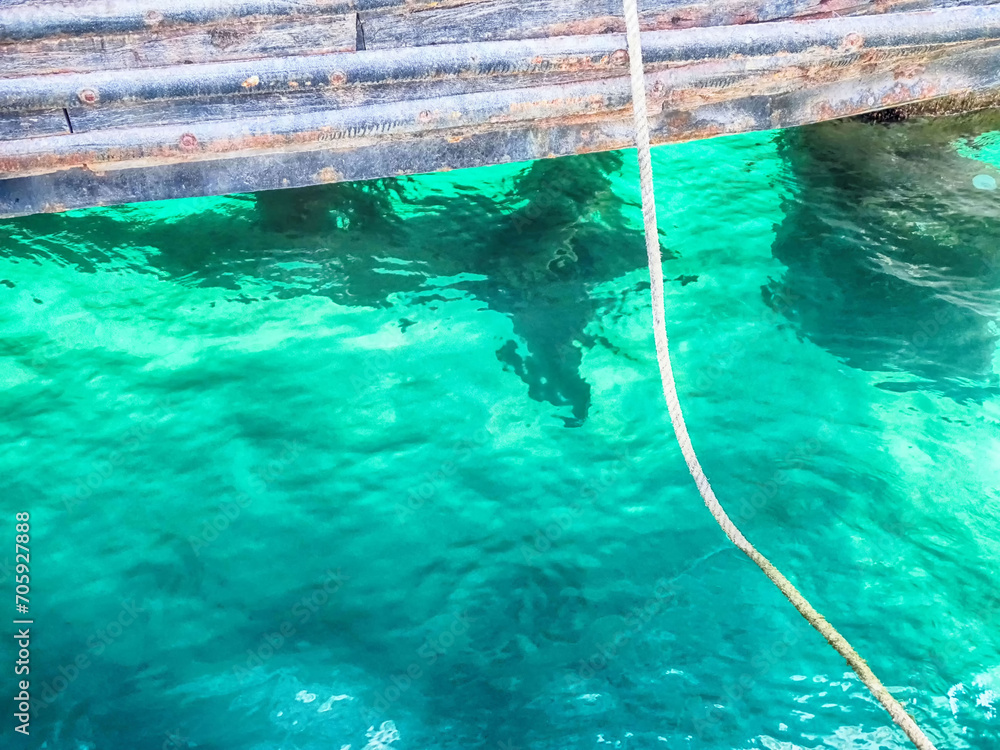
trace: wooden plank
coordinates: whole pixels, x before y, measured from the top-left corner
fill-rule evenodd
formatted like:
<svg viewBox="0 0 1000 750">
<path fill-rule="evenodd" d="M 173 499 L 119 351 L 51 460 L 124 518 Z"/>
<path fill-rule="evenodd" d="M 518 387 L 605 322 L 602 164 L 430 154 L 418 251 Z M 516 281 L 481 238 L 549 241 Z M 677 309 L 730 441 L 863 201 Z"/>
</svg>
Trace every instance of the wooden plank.
<svg viewBox="0 0 1000 750">
<path fill-rule="evenodd" d="M 4 78 L 39 74 L 100 71 L 253 59 L 352 51 L 356 48 L 357 31 L 355 13 L 340 15 L 316 16 L 305 19 L 262 18 L 242 19 L 197 26 L 166 26 L 148 31 L 115 35 L 63 36 L 0 44 L 0 57 Z"/>
<path fill-rule="evenodd" d="M 70 130 L 66 114 L 62 109 L 30 112 L 0 112 L 0 140 L 11 140 L 43 136 L 69 133 Z"/>
<path fill-rule="evenodd" d="M 532 0 L 515 4 L 507 0 L 458 0 L 454 2 L 430 5 L 418 4 L 359 11 L 366 49 L 386 49 L 437 44 L 552 37 L 566 35 L 625 33 L 620 0 Z M 795 18 L 820 18 L 932 9 L 942 4 L 936 0 L 639 0 L 640 18 L 643 30 L 666 30 L 746 24 Z M 949 6 L 988 5 L 998 0 L 954 0 Z"/>
</svg>

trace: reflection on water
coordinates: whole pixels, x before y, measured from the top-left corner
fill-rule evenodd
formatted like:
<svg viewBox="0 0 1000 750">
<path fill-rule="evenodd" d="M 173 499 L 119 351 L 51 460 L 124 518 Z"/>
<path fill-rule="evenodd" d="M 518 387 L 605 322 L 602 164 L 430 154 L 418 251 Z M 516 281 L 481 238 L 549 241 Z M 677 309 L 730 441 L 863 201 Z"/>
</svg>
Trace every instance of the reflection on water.
<svg viewBox="0 0 1000 750">
<path fill-rule="evenodd" d="M 1000 195 L 988 188 L 1000 175 L 996 167 L 981 160 L 984 130 L 1000 128 L 1000 114 L 978 114 L 884 125 L 847 120 L 789 131 L 781 135 L 782 152 L 793 171 L 795 193 L 785 202 L 786 217 L 777 231 L 773 255 L 789 268 L 763 290 L 768 303 L 795 323 L 803 335 L 855 367 L 889 374 L 882 387 L 893 390 L 928 388 L 960 398 L 996 392 L 998 382 L 992 366 L 997 333 L 994 321 L 1000 306 Z"/>
<path fill-rule="evenodd" d="M 70 233 L 95 242 L 97 254 L 82 255 L 71 249 L 79 241 L 46 243 L 49 253 L 88 272 L 99 262 L 125 263 L 191 284 L 229 288 L 251 303 L 255 293 L 268 297 L 325 296 L 343 305 L 377 307 L 388 305 L 396 294 L 423 294 L 422 301 L 441 301 L 438 291 L 427 293 L 428 281 L 452 277 L 451 288 L 467 291 L 492 309 L 510 317 L 516 337 L 497 347 L 497 359 L 525 382 L 530 398 L 569 408 L 562 420 L 571 427 L 586 419 L 590 405 L 590 387 L 579 373 L 582 349 L 597 342 L 584 332 L 596 308 L 587 290 L 644 264 L 643 246 L 634 229 L 625 228 L 622 202 L 611 193 L 611 179 L 620 171 L 623 155 L 617 152 L 535 162 L 512 178 L 508 194 L 489 198 L 467 191 L 457 194 L 409 194 L 406 178 L 378 180 L 362 184 L 337 184 L 248 195 L 246 211 L 235 214 L 206 212 L 177 223 L 134 224 L 99 215 L 62 222 Z M 53 217 L 28 217 L 23 226 L 50 228 Z M 37 251 L 37 247 L 12 245 L 7 252 Z"/>
<path fill-rule="evenodd" d="M 9 256 L 47 254 L 86 272 L 109 266 L 159 274 L 188 284 L 226 289 L 250 305 L 260 299 L 316 295 L 350 306 L 386 307 L 403 294 L 422 304 L 440 304 L 444 287 L 467 292 L 510 319 L 515 337 L 498 343 L 496 358 L 527 385 L 529 398 L 561 407 L 556 413 L 569 427 L 583 423 L 590 409 L 591 387 L 579 371 L 584 350 L 607 341 L 585 331 L 596 311 L 592 287 L 645 265 L 637 225 L 625 222 L 623 200 L 611 189 L 622 168 L 623 154 L 611 153 L 536 162 L 509 178 L 504 193 L 486 196 L 462 184 L 449 191 L 410 190 L 411 177 L 244 195 L 245 210 L 205 211 L 174 222 L 135 223 L 105 214 L 24 218 L 2 251 Z M 777 137 L 792 180 L 772 253 L 787 268 L 762 289 L 766 303 L 789 319 L 804 336 L 854 367 L 886 374 L 881 386 L 889 390 L 931 389 L 960 399 L 997 392 L 993 355 L 997 334 L 993 318 L 1000 305 L 1000 191 L 1000 152 L 990 131 L 1000 127 L 1000 114 L 979 114 L 886 124 L 848 120 L 785 131 Z M 697 280 L 696 274 L 676 277 L 682 285 Z M 413 322 L 405 317 L 398 322 L 403 331 Z"/>
<path fill-rule="evenodd" d="M 53 696 L 32 729 L 45 750 L 323 750 L 665 748 L 688 750 L 906 747 L 844 665 L 719 533 L 699 502 L 669 433 L 653 352 L 634 161 L 627 152 L 349 185 L 31 217 L 0 224 L 0 504 L 8 515 L 30 508 L 38 557 L 38 697 Z M 846 123 L 657 149 L 661 227 L 672 244 L 665 265 L 678 385 L 702 459 L 722 496 L 764 548 L 853 640 L 945 748 L 997 747 L 996 697 L 1000 692 L 996 589 L 1000 436 L 990 419 L 997 278 L 992 266 L 996 161 L 990 136 L 955 121 L 885 127 Z M 141 612 L 112 643 L 101 636 L 132 601 Z M 63 689 L 54 681 L 81 654 L 90 664 Z"/>
</svg>

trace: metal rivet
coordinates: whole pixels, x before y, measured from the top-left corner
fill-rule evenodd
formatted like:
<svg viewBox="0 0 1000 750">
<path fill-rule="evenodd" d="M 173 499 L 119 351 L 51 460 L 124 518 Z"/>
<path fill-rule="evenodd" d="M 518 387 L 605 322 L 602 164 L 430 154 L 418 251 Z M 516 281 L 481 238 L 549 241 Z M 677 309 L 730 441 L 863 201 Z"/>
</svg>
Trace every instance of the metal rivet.
<svg viewBox="0 0 1000 750">
<path fill-rule="evenodd" d="M 335 71 L 330 75 L 329 79 L 331 84 L 336 86 L 342 85 L 347 82 L 347 77 L 345 73 L 341 71 Z"/>
<path fill-rule="evenodd" d="M 616 64 L 625 64 L 628 60 L 628 52 L 624 49 L 619 49 L 614 52 L 611 56 L 611 61 Z"/>
<path fill-rule="evenodd" d="M 198 141 L 195 135 L 191 133 L 184 133 L 180 138 L 180 144 L 182 148 L 190 149 L 195 147 L 198 145 Z"/>
<path fill-rule="evenodd" d="M 418 120 L 425 123 L 430 121 L 432 116 L 430 111 L 425 110 L 420 112 L 418 116 Z"/>
<path fill-rule="evenodd" d="M 857 49 L 863 46 L 864 42 L 864 37 L 855 32 L 852 32 L 847 35 L 844 40 L 844 45 L 850 49 Z"/>
<path fill-rule="evenodd" d="M 79 91 L 78 97 L 81 102 L 88 104 L 96 103 L 100 99 L 98 94 L 94 89 L 86 88 Z"/>
</svg>

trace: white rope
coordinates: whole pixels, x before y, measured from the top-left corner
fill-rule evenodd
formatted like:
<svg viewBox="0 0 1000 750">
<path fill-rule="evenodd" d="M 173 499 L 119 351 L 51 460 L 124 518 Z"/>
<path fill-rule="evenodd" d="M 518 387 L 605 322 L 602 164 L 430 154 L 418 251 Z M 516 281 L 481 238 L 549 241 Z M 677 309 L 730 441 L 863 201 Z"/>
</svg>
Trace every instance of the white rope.
<svg viewBox="0 0 1000 750">
<path fill-rule="evenodd" d="M 888 691 L 849 642 L 805 599 L 786 577 L 753 546 L 731 520 L 719 502 L 696 456 L 682 414 L 672 372 L 665 321 L 661 259 L 655 209 L 649 130 L 637 4 L 637 0 L 623 0 L 627 35 L 636 141 L 640 176 L 642 210 L 651 285 L 652 309 L 655 346 L 664 395 L 676 438 L 693 479 L 709 511 L 730 540 L 759 567 L 801 614 L 847 662 L 862 681 L 919 750 L 935 750 L 934 746 L 903 707 Z"/>
</svg>

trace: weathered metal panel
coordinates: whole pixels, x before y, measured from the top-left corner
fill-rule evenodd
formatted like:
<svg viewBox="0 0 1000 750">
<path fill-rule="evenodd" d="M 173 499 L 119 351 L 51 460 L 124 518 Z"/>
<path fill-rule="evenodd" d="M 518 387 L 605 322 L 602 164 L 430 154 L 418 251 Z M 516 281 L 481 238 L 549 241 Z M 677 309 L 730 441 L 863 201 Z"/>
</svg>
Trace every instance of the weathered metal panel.
<svg viewBox="0 0 1000 750">
<path fill-rule="evenodd" d="M 564 35 L 625 33 L 619 0 L 533 0 L 519 3 L 508 0 L 459 0 L 435 5 L 408 3 L 401 7 L 385 7 L 359 12 L 367 49 L 384 49 L 435 44 L 550 37 Z M 755 0 L 639 0 L 641 27 L 646 30 L 667 30 L 747 24 L 795 18 L 838 17 L 930 9 L 943 6 L 941 0 Z M 950 0 L 948 6 L 991 5 L 994 0 Z"/>
<path fill-rule="evenodd" d="M 488 77 L 496 88 L 510 87 L 509 76 L 556 71 L 587 74 L 597 71 L 626 75 L 627 60 L 622 37 L 612 34 L 534 40 L 445 45 L 350 54 L 317 55 L 130 71 L 112 71 L 0 79 L 0 109 L 94 106 L 160 99 L 201 98 L 226 95 L 249 96 L 278 92 L 293 93 L 312 90 L 344 90 L 364 85 Z M 834 56 L 873 54 L 882 50 L 1000 39 L 1000 5 L 856 18 L 838 18 L 729 27 L 696 28 L 671 32 L 648 32 L 643 35 L 644 53 L 649 70 L 668 63 L 674 65 L 715 60 L 737 60 L 781 55 L 810 54 L 816 63 L 831 63 Z"/>
<path fill-rule="evenodd" d="M 0 180 L 0 217 L 59 211 L 88 206 L 109 205 L 132 200 L 152 200 L 293 187 L 331 182 L 464 168 L 493 163 L 516 162 L 573 152 L 586 140 L 612 148 L 626 146 L 630 138 L 627 117 L 617 121 L 538 125 L 472 134 L 465 138 L 433 134 L 418 138 L 388 141 L 357 149 L 289 152 L 234 159 L 175 164 L 94 174 L 81 168 L 39 176 Z"/>
<path fill-rule="evenodd" d="M 613 0 L 528 0 L 518 3 L 507 0 L 21 0 L 0 3 L 0 44 L 77 37 L 85 41 L 120 35 L 171 34 L 203 27 L 238 28 L 245 23 L 310 23 L 310 17 L 361 14 L 368 49 L 459 42 L 623 32 L 620 4 Z M 772 0 L 640 0 L 643 29 L 671 29 L 751 23 L 794 18 L 830 17 L 929 9 L 939 6 L 990 5 L 994 0 Z"/>
<path fill-rule="evenodd" d="M 356 13 L 344 15 L 315 16 L 306 18 L 259 17 L 222 21 L 199 26 L 177 25 L 156 26 L 146 31 L 121 34 L 106 33 L 84 36 L 60 36 L 20 42 L 0 43 L 0 70 L 5 77 L 67 72 L 79 72 L 150 68 L 154 66 L 185 65 L 228 60 L 246 60 L 295 54 L 315 54 L 354 50 L 356 43 Z"/>
<path fill-rule="evenodd" d="M 88 102 L 98 107 L 117 102 L 227 95 L 251 96 L 272 92 L 294 93 L 322 89 L 336 89 L 374 83 L 417 81 L 475 76 L 488 76 L 497 88 L 502 88 L 508 75 L 559 70 L 617 69 L 620 73 L 627 70 L 625 53 L 614 55 L 625 41 L 611 35 L 468 45 L 445 45 L 422 49 L 405 49 L 349 54 L 313 55 L 130 71 L 113 71 L 0 79 L 0 109 L 29 109 L 52 106 L 69 107 Z"/>
<path fill-rule="evenodd" d="M 667 102 L 660 114 L 653 118 L 654 142 L 668 135 L 683 133 L 686 140 L 776 128 L 785 128 L 867 113 L 912 103 L 929 102 L 939 97 L 968 96 L 975 92 L 982 102 L 1000 95 L 1000 46 L 986 48 L 973 48 L 928 60 L 922 65 L 865 63 L 860 76 L 852 76 L 841 80 L 829 79 L 807 87 L 797 86 L 781 91 L 762 87 L 748 91 L 746 96 L 736 99 L 710 96 L 697 106 L 681 110 L 675 109 Z"/>
<path fill-rule="evenodd" d="M 619 75 L 607 78 L 443 96 L 420 80 L 422 97 L 339 109 L 280 113 L 245 110 L 237 120 L 207 120 L 75 133 L 71 135 L 0 143 L 0 176 L 37 174 L 86 165 L 94 171 L 290 150 L 325 149 L 440 130 L 453 129 L 459 137 L 496 128 L 505 123 L 568 119 L 622 111 L 629 106 L 629 86 L 623 69 Z M 647 84 L 652 105 L 683 111 L 707 104 L 767 96 L 820 91 L 825 84 L 842 82 L 860 92 L 876 76 L 888 74 L 892 82 L 924 81 L 933 63 L 1000 40 L 1000 6 L 849 19 L 830 19 L 738 27 L 727 30 L 714 28 L 645 33 L 644 41 L 651 63 Z M 354 61 L 374 61 L 373 68 L 353 70 L 351 75 L 394 86 L 420 68 L 399 64 L 401 51 L 341 57 Z M 571 41 L 591 69 L 625 64 L 612 51 L 618 40 L 617 35 L 578 37 Z M 495 68 L 509 52 L 512 70 L 523 64 L 533 45 L 550 45 L 548 41 L 474 45 Z M 467 48 L 441 48 L 440 66 L 430 70 L 458 81 L 475 70 Z M 954 77 L 915 89 L 910 101 L 991 86 Z M 18 79 L 0 85 L 0 96 L 11 93 Z M 126 88 L 133 83 L 119 77 L 116 84 Z"/>
<path fill-rule="evenodd" d="M 57 0 L 26 0 L 0 3 L 0 41 L 30 40 L 53 36 L 88 36 L 142 32 L 154 29 L 214 23 L 219 21 L 266 17 L 300 17 L 312 15 L 346 14 L 361 8 L 366 9 L 400 4 L 400 0 Z"/>
<path fill-rule="evenodd" d="M 133 128 L 174 123 L 188 123 L 215 120 L 233 120 L 256 116 L 318 113 L 377 104 L 388 104 L 419 99 L 446 97 L 496 90 L 496 81 L 487 76 L 348 87 L 292 93 L 267 93 L 252 97 L 218 96 L 204 98 L 155 100 L 101 107 L 76 106 L 67 108 L 76 133 L 117 128 Z M 505 78 L 505 85 L 511 89 L 545 86 L 559 86 L 607 77 L 607 71 L 573 72 L 549 71 L 540 73 L 512 75 Z"/>
<path fill-rule="evenodd" d="M 45 173 L 84 165 L 93 170 L 212 159 L 244 153 L 259 153 L 334 147 L 344 143 L 357 145 L 442 129 L 493 128 L 507 122 L 569 118 L 584 114 L 625 109 L 629 100 L 624 79 L 614 79 L 614 85 L 585 83 L 486 92 L 312 113 L 250 117 L 234 121 L 213 121 L 80 133 L 68 136 L 0 143 L 0 177 Z"/>
<path fill-rule="evenodd" d="M 102 171 L 86 167 L 0 181 L 0 217 L 130 201 L 257 190 L 448 169 L 627 147 L 633 142 L 630 109 L 624 108 L 567 118 L 493 124 L 489 129 L 446 129 L 388 138 L 349 138 L 318 150 L 287 150 L 228 159 L 149 164 L 136 168 Z M 829 81 L 813 87 L 781 90 L 770 78 L 738 97 L 720 87 L 703 102 L 685 102 L 686 110 L 674 107 L 665 93 L 659 96 L 660 111 L 651 118 L 654 143 L 674 142 L 741 132 L 790 126 L 862 113 L 915 101 L 926 101 L 952 92 L 977 91 L 993 100 L 1000 92 L 1000 48 L 990 47 L 932 59 L 919 68 L 878 65 L 866 67 L 862 61 L 847 79 Z"/>
<path fill-rule="evenodd" d="M 0 111 L 0 140 L 12 140 L 58 134 L 70 133 L 67 115 L 62 109 L 26 113 L 18 112 L 9 113 Z"/>
<path fill-rule="evenodd" d="M 28 69 L 9 55 L 0 57 L 0 175 L 0 215 L 127 201 L 258 189 L 383 176 L 624 147 L 631 143 L 630 99 L 624 38 L 618 33 L 586 33 L 619 28 L 617 0 L 531 0 L 518 6 L 487 0 L 233 0 L 83 0 L 73 3 L 0 0 L 0 49 L 58 46 L 70 51 L 58 73 L 16 76 Z M 910 13 L 879 14 L 890 8 L 923 6 L 934 0 L 767 0 L 684 3 L 679 0 L 644 0 L 644 23 L 654 30 L 643 33 L 654 142 L 666 142 L 807 123 L 950 95 L 994 97 L 1000 90 L 1000 6 L 989 3 Z M 340 18 L 338 43 L 380 45 L 378 17 L 431 28 L 432 46 L 331 53 L 330 18 Z M 118 70 L 101 55 L 120 55 L 124 49 L 106 45 L 110 37 L 162 44 L 158 57 L 148 51 L 132 55 L 136 64 L 163 63 L 209 44 L 252 59 L 234 61 L 203 55 L 198 63 Z M 210 35 L 222 28 L 264 30 L 259 35 Z M 362 34 L 352 25 L 354 11 L 365 17 Z M 529 39 L 480 41 L 509 33 Z M 102 70 L 66 73 L 66 69 L 98 65 Z M 202 41 L 187 49 L 179 39 L 196 37 Z M 771 18 L 814 18 L 753 23 Z M 465 37 L 440 30 L 458 27 Z"/>
</svg>

